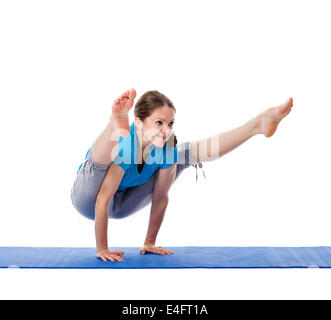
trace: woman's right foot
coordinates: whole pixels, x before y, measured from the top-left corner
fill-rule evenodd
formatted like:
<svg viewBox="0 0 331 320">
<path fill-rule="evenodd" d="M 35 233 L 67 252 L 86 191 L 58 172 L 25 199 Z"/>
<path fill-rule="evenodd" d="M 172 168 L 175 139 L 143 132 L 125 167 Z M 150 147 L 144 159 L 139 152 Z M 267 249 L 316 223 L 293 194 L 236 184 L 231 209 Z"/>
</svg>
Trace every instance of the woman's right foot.
<svg viewBox="0 0 331 320">
<path fill-rule="evenodd" d="M 119 98 L 115 99 L 112 108 L 112 114 L 110 120 L 114 130 L 116 130 L 116 136 L 127 137 L 130 133 L 130 129 L 128 112 L 133 107 L 135 96 L 136 98 L 136 93 L 135 89 L 130 89 L 122 94 Z"/>
</svg>

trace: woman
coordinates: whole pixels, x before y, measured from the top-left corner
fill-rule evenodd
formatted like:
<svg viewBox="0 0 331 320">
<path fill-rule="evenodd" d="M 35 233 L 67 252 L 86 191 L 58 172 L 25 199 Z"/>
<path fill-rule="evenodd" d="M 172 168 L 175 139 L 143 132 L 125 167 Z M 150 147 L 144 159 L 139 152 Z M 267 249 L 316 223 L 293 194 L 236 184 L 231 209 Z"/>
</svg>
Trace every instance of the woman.
<svg viewBox="0 0 331 320">
<path fill-rule="evenodd" d="M 155 241 L 169 201 L 168 192 L 172 184 L 185 169 L 191 166 L 202 167 L 201 162 L 216 160 L 228 152 L 232 150 L 256 134 L 263 134 L 267 137 L 271 137 L 275 132 L 280 121 L 290 112 L 293 105 L 293 99 L 289 98 L 286 102 L 278 106 L 267 109 L 241 126 L 226 132 L 199 141 L 182 143 L 177 146 L 177 140 L 173 130 L 176 110 L 172 102 L 163 94 L 155 90 L 144 93 L 136 103 L 134 111 L 135 120 L 130 126 L 128 114 L 133 105 L 137 93 L 132 89 L 127 91 L 114 101 L 112 108 L 112 114 L 106 127 L 87 152 L 84 163 L 79 167 L 75 181 L 71 191 L 71 197 L 74 207 L 84 216 L 95 221 L 96 249 L 96 256 L 104 261 L 123 261 L 123 251 L 112 251 L 108 250 L 107 233 L 108 218 L 124 218 L 138 211 L 151 203 L 151 208 L 149 225 L 144 245 L 140 251 L 142 255 L 148 252 L 158 254 L 173 254 L 173 252 L 161 247 L 155 247 Z"/>
</svg>

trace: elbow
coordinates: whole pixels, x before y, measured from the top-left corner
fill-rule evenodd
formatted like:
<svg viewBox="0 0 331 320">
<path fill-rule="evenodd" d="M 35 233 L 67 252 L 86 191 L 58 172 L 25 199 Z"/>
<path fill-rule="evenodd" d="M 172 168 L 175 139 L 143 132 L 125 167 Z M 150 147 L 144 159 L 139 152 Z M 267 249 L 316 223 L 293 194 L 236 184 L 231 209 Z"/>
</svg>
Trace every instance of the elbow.
<svg viewBox="0 0 331 320">
<path fill-rule="evenodd" d="M 108 207 L 109 204 L 112 198 L 113 197 L 106 196 L 108 197 L 98 196 L 95 203 L 95 207 L 98 208 L 103 208 Z"/>
<path fill-rule="evenodd" d="M 169 201 L 169 199 L 168 195 L 164 195 L 162 196 L 158 196 L 153 198 L 153 202 L 156 204 L 164 206 L 167 206 Z"/>
</svg>

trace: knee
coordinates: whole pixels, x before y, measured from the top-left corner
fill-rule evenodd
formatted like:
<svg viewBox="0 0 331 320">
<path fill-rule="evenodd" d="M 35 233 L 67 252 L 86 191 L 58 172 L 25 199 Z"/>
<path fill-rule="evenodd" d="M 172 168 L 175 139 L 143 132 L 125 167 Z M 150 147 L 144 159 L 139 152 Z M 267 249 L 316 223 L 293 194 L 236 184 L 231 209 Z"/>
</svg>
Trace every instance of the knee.
<svg viewBox="0 0 331 320">
<path fill-rule="evenodd" d="M 167 207 L 168 203 L 169 203 L 169 199 L 168 195 L 156 195 L 158 196 L 154 196 L 152 200 L 153 203 L 157 203 L 159 206 L 163 207 Z"/>
<path fill-rule="evenodd" d="M 75 203 L 73 203 L 73 204 L 75 208 L 81 215 L 90 220 L 94 220 L 95 218 L 95 211 L 93 207 L 94 206 L 86 205 L 85 203 L 85 205 L 81 203 L 78 205 Z"/>
<path fill-rule="evenodd" d="M 93 210 L 93 212 L 89 211 L 90 212 L 79 212 L 81 215 L 88 219 L 94 221 L 95 219 L 95 215 Z"/>
<path fill-rule="evenodd" d="M 84 198 L 77 198 L 75 194 L 73 192 L 71 195 L 71 201 L 75 209 L 83 216 L 91 220 L 94 220 L 95 215 L 94 204 L 93 206 L 93 201 L 88 201 L 88 199 Z"/>
</svg>

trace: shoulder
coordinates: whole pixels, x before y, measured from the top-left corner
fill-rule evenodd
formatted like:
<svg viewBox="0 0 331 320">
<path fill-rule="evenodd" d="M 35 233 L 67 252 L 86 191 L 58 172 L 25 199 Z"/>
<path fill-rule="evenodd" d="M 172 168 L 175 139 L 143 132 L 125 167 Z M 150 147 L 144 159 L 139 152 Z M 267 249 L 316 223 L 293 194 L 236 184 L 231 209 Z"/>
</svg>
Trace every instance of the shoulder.
<svg viewBox="0 0 331 320">
<path fill-rule="evenodd" d="M 165 169 L 169 167 L 178 162 L 178 153 L 177 146 L 170 146 L 166 144 L 163 148 L 163 161 L 160 167 L 161 169 Z"/>
</svg>

